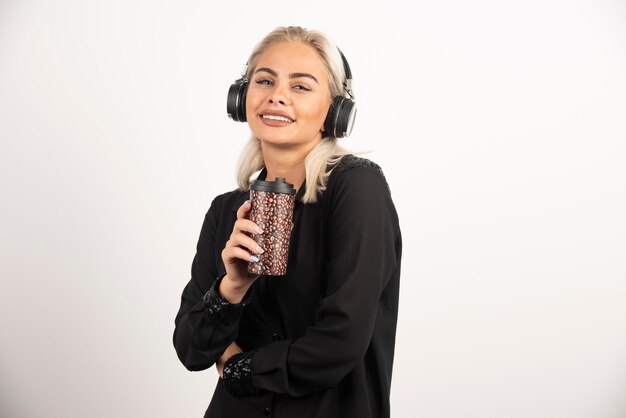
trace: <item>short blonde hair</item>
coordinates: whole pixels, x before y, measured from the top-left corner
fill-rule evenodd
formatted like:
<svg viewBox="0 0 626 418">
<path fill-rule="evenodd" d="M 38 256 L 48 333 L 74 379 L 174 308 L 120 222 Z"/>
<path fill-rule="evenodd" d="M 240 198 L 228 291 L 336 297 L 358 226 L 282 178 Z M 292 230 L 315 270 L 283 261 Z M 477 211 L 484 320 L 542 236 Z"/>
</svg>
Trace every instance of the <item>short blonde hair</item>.
<svg viewBox="0 0 626 418">
<path fill-rule="evenodd" d="M 289 26 L 277 28 L 264 37 L 254 48 L 248 60 L 248 67 L 245 75 L 249 80 L 261 55 L 270 47 L 276 44 L 284 42 L 300 43 L 311 46 L 317 51 L 328 74 L 330 97 L 339 96 L 350 97 L 345 86 L 345 72 L 341 56 L 336 46 L 321 32 L 314 30 L 310 30 L 297 26 Z M 305 159 L 306 189 L 302 199 L 303 203 L 317 203 L 318 195 L 326 189 L 326 183 L 334 165 L 346 154 L 356 154 L 339 145 L 335 137 L 323 136 L 323 140 L 312 149 Z M 263 168 L 264 162 L 260 140 L 253 133 L 243 149 L 237 167 L 237 182 L 240 190 L 245 191 L 249 190 L 251 176 Z"/>
</svg>

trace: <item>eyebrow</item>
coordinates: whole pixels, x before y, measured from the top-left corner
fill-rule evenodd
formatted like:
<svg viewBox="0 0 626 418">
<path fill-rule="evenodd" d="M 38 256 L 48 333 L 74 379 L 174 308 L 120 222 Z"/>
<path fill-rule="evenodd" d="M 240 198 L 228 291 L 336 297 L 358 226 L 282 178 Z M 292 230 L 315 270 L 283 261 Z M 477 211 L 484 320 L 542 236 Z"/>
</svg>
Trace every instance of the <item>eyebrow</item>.
<svg viewBox="0 0 626 418">
<path fill-rule="evenodd" d="M 312 75 L 308 73 L 296 72 L 297 73 L 293 73 L 289 74 L 289 78 L 297 78 L 304 77 L 309 78 L 313 80 L 318 84 L 319 84 L 318 80 Z M 264 71 L 274 76 L 275 77 L 279 76 L 278 75 L 275 71 L 269 68 L 265 67 L 261 67 L 254 72 L 254 74 Z"/>
</svg>

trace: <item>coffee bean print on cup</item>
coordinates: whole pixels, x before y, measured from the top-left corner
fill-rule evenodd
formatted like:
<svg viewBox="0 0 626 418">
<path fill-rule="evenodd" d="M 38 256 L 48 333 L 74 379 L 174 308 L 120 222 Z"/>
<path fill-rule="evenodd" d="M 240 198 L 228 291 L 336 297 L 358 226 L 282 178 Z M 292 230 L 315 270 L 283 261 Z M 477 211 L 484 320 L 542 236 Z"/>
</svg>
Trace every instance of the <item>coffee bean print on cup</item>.
<svg viewBox="0 0 626 418">
<path fill-rule="evenodd" d="M 292 221 L 295 201 L 295 190 L 292 184 L 286 183 L 283 178 L 276 178 L 275 182 L 269 182 L 257 180 L 250 186 L 250 198 L 252 204 L 249 218 L 263 229 L 264 233 L 251 235 L 257 244 L 264 249 L 264 253 L 257 255 L 259 262 L 248 262 L 248 272 L 253 274 L 274 275 L 285 275 L 287 271 L 287 266 L 290 238 L 293 225 Z"/>
</svg>

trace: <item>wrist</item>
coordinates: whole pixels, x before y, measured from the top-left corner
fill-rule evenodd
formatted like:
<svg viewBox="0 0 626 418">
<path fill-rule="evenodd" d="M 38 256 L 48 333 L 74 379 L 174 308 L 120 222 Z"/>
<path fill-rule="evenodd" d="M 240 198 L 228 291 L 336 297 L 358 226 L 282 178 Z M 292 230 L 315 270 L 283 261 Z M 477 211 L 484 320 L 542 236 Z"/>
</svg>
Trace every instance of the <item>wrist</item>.
<svg viewBox="0 0 626 418">
<path fill-rule="evenodd" d="M 218 290 L 219 295 L 225 299 L 232 304 L 237 304 L 241 302 L 249 289 L 251 285 L 251 283 L 247 285 L 243 285 L 232 281 L 227 274 L 222 278 Z"/>
<path fill-rule="evenodd" d="M 206 312 L 208 321 L 212 323 L 221 323 L 225 325 L 231 325 L 237 323 L 243 313 L 244 309 L 251 301 L 252 295 L 254 288 L 250 288 L 243 298 L 239 298 L 239 302 L 231 302 L 221 295 L 218 289 L 220 288 L 222 280 L 225 276 L 223 272 L 214 282 L 208 291 L 203 295 L 202 302 L 202 306 Z"/>
<path fill-rule="evenodd" d="M 243 351 L 234 340 L 227 348 L 224 353 L 223 356 L 225 361 L 227 361 L 231 357 L 236 354 L 242 353 Z"/>
</svg>

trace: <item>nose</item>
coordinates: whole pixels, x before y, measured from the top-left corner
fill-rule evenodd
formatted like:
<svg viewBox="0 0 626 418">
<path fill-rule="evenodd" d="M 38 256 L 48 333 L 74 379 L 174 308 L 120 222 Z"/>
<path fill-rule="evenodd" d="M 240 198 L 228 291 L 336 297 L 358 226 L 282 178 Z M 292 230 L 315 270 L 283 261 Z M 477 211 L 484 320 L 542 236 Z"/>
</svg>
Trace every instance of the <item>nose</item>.
<svg viewBox="0 0 626 418">
<path fill-rule="evenodd" d="M 291 100 L 289 96 L 286 92 L 284 87 L 277 85 L 275 89 L 272 92 L 269 97 L 269 102 L 273 104 L 279 104 L 286 105 L 291 104 Z"/>
</svg>

